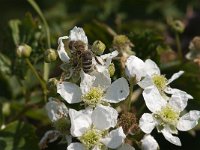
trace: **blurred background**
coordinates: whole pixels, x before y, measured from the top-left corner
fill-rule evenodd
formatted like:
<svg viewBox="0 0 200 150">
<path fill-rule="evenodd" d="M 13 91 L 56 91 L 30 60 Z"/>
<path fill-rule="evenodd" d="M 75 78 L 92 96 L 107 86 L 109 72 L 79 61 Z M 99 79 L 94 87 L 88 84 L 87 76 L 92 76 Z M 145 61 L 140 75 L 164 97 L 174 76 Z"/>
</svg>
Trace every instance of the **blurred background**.
<svg viewBox="0 0 200 150">
<path fill-rule="evenodd" d="M 184 57 L 189 51 L 188 45 L 194 36 L 200 36 L 200 1 L 196 0 L 165 0 L 161 1 L 155 0 L 103 0 L 99 1 L 91 0 L 36 0 L 36 2 L 41 9 L 50 29 L 50 39 L 52 48 L 57 49 L 57 40 L 60 36 L 69 35 L 69 30 L 76 26 L 83 27 L 91 45 L 97 39 L 105 43 L 108 48 L 107 53 L 112 45 L 113 37 L 113 33 L 127 35 L 134 45 L 133 50 L 137 56 L 143 59 L 151 58 L 158 63 L 161 68 L 162 73 L 168 78 L 175 72 L 182 70 L 186 72 L 182 77 L 174 82 L 171 86 L 185 91 L 191 94 L 195 98 L 188 102 L 188 110 L 195 109 L 200 110 L 200 66 L 191 60 L 186 60 L 185 58 L 181 61 L 177 59 L 177 48 L 175 34 L 169 24 L 169 19 L 177 19 L 183 22 L 185 28 L 183 32 L 179 34 L 181 47 Z M 37 150 L 39 141 L 46 131 L 53 128 L 44 109 L 44 103 L 40 87 L 38 83 L 25 63 L 16 56 L 16 48 L 17 44 L 26 43 L 30 45 L 33 50 L 31 60 L 38 72 L 42 74 L 43 52 L 47 48 L 45 30 L 42 19 L 28 1 L 24 0 L 0 0 L 0 98 L 0 125 L 7 124 L 6 128 L 0 131 L 0 150 Z M 179 136 L 182 142 L 182 147 L 175 146 L 166 141 L 162 135 L 153 132 L 154 137 L 159 143 L 161 150 L 185 150 L 189 149 L 197 150 L 200 146 L 200 128 L 197 126 L 195 130 L 188 132 L 180 132 Z M 60 76 L 59 62 L 58 61 L 51 64 L 50 69 L 50 77 Z M 60 139 L 55 142 L 50 144 L 47 149 L 53 149 L 66 150 L 66 144 L 59 141 Z M 139 102 L 135 107 L 139 109 L 141 104 Z M 119 76 L 120 71 L 116 70 L 116 76 Z"/>
</svg>

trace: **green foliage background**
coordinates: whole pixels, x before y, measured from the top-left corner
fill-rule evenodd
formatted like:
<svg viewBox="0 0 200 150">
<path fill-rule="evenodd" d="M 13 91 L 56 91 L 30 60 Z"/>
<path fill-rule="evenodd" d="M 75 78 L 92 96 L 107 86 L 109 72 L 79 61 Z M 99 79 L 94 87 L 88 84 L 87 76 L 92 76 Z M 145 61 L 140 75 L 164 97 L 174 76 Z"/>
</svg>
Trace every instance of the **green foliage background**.
<svg viewBox="0 0 200 150">
<path fill-rule="evenodd" d="M 195 109 L 200 110 L 200 67 L 188 60 L 179 61 L 178 59 L 171 59 L 169 53 L 177 51 L 173 32 L 167 24 L 167 18 L 173 18 L 183 20 L 186 24 L 186 29 L 181 36 L 182 51 L 185 55 L 189 51 L 188 48 L 189 41 L 196 35 L 200 35 L 199 27 L 200 23 L 195 20 L 195 15 L 190 16 L 191 8 L 198 18 L 200 14 L 200 3 L 196 0 L 165 0 L 161 1 L 153 0 L 103 0 L 99 1 L 91 0 L 37 0 L 36 2 L 40 7 L 49 25 L 51 37 L 50 38 L 52 48 L 57 49 L 57 39 L 61 36 L 68 35 L 70 29 L 72 29 L 75 25 L 83 27 L 88 37 L 91 45 L 97 39 L 103 41 L 108 47 L 112 46 L 113 35 L 109 31 L 109 27 L 118 34 L 126 34 L 134 44 L 133 50 L 137 56 L 143 59 L 150 58 L 157 62 L 161 68 L 162 72 L 168 77 L 180 70 L 184 70 L 185 74 L 179 79 L 172 84 L 172 87 L 176 87 L 189 93 L 194 96 L 194 99 L 189 101 L 189 109 Z M 6 123 L 6 128 L 0 131 L 0 150 L 37 150 L 39 141 L 43 135 L 47 130 L 53 128 L 44 109 L 44 102 L 39 82 L 31 72 L 23 59 L 19 59 L 16 55 L 16 45 L 23 43 L 27 43 L 34 49 L 30 59 L 40 75 L 43 75 L 43 51 L 47 49 L 46 31 L 43 22 L 31 5 L 25 0 L 0 0 L 0 12 L 1 16 L 0 27 L 0 119 L 0 126 Z M 183 141 L 183 146 L 180 148 L 166 142 L 162 136 L 155 134 L 155 137 L 158 141 L 162 150 L 181 149 L 181 150 L 191 148 L 191 141 L 193 150 L 200 147 L 199 139 L 200 135 L 199 126 L 196 129 L 196 137 L 193 132 L 180 134 L 181 141 Z M 54 77 L 59 76 L 61 72 L 59 68 L 60 61 L 50 64 L 50 77 Z M 66 149 L 66 145 L 57 141 L 50 145 L 48 149 L 53 149 L 58 146 L 61 149 Z M 118 69 L 115 76 L 119 76 L 120 72 Z M 141 107 L 140 102 L 135 106 Z"/>
</svg>

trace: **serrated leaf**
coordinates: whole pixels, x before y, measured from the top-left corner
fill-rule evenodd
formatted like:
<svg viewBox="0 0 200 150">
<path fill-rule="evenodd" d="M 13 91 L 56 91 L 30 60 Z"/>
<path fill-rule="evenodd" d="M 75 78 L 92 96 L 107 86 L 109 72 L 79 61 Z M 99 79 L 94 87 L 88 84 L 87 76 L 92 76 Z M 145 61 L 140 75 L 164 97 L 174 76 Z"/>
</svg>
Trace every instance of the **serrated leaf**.
<svg viewBox="0 0 200 150">
<path fill-rule="evenodd" d="M 38 144 L 38 140 L 35 134 L 35 128 L 31 125 L 27 123 L 16 121 L 7 125 L 4 129 L 0 131 L 0 149 L 3 150 L 39 150 Z"/>
</svg>

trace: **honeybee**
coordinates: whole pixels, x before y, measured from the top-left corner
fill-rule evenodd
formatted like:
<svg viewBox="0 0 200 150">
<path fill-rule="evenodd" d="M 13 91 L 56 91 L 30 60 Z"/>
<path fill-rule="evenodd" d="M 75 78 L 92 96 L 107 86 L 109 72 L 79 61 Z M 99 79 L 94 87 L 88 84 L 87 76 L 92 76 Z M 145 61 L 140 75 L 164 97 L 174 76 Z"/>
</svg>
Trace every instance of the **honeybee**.
<svg viewBox="0 0 200 150">
<path fill-rule="evenodd" d="M 82 68 L 85 73 L 89 73 L 92 72 L 93 68 L 92 60 L 93 56 L 93 53 L 92 52 L 84 42 L 80 40 L 76 41 L 70 41 L 68 45 L 69 48 L 71 52 L 72 56 L 72 63 L 73 67 L 77 69 L 81 69 Z"/>
</svg>

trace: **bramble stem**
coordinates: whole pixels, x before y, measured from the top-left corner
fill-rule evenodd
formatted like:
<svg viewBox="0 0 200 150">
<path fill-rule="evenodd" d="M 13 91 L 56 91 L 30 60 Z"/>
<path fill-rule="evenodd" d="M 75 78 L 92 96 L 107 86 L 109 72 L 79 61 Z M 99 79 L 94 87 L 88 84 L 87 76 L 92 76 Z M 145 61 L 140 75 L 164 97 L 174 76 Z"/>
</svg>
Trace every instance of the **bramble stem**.
<svg viewBox="0 0 200 150">
<path fill-rule="evenodd" d="M 47 42 L 47 47 L 50 48 L 51 48 L 50 33 L 49 27 L 47 22 L 41 10 L 37 4 L 34 0 L 28 0 L 28 1 L 38 14 L 43 22 L 46 32 Z M 44 61 L 43 73 L 43 77 L 45 81 L 47 81 L 49 76 L 49 67 L 48 63 L 45 63 Z"/>
<path fill-rule="evenodd" d="M 24 59 L 26 60 L 26 62 L 30 69 L 33 73 L 39 82 L 42 88 L 44 96 L 45 102 L 47 99 L 47 89 L 45 81 L 42 79 L 41 78 L 32 64 L 28 58 Z"/>
<path fill-rule="evenodd" d="M 181 61 L 183 57 L 183 56 L 181 48 L 180 39 L 179 34 L 176 32 L 175 34 L 176 44 L 178 52 L 178 56 Z"/>
</svg>

